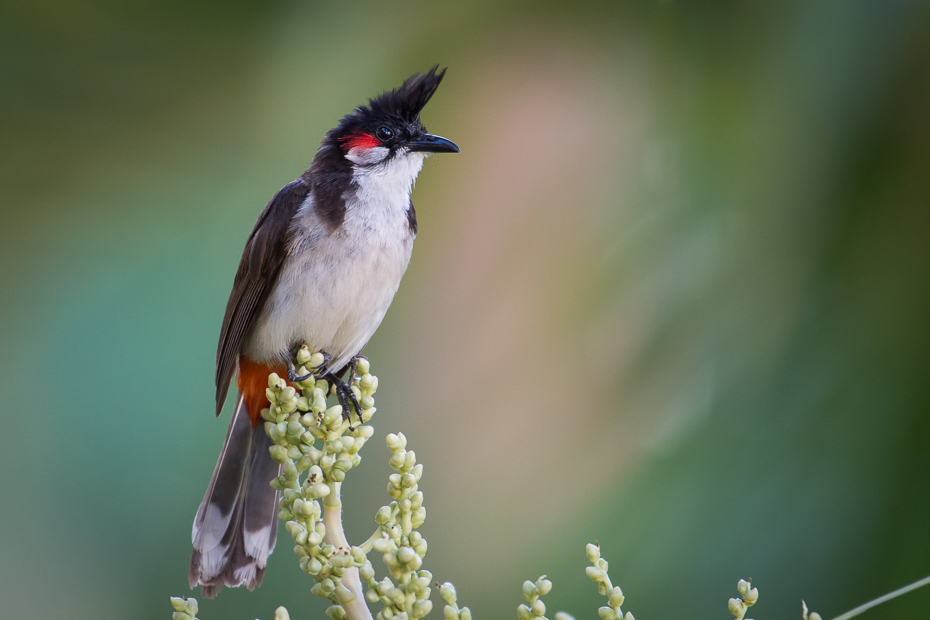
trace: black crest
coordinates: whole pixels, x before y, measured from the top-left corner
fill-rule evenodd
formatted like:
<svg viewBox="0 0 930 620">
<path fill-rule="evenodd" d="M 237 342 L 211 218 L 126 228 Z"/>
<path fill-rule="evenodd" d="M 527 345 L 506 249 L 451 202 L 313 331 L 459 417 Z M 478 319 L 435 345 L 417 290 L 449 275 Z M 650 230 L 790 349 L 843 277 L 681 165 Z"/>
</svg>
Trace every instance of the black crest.
<svg viewBox="0 0 930 620">
<path fill-rule="evenodd" d="M 366 115 L 372 115 L 380 117 L 398 117 L 409 123 L 415 122 L 422 110 L 436 91 L 445 74 L 446 68 L 438 71 L 438 65 L 434 65 L 426 74 L 415 74 L 409 78 L 399 87 L 370 100 L 368 106 L 361 106 L 358 111 Z"/>
</svg>

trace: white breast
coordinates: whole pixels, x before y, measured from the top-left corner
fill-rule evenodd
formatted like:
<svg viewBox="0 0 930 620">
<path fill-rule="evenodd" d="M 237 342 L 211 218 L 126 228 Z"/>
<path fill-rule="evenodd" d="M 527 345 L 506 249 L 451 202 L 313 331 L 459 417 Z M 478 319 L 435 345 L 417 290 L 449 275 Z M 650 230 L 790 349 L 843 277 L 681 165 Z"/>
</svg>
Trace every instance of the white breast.
<svg viewBox="0 0 930 620">
<path fill-rule="evenodd" d="M 333 357 L 329 368 L 339 369 L 363 348 L 382 321 L 410 260 L 414 238 L 408 222 L 409 194 L 413 179 L 422 165 L 422 157 L 396 157 L 393 165 L 375 167 L 355 176 L 357 183 L 354 198 L 347 201 L 344 225 L 331 233 L 315 214 L 312 194 L 302 205 L 292 225 L 294 241 L 275 286 L 261 314 L 255 322 L 243 345 L 243 353 L 258 361 L 277 361 L 296 343 L 305 342 L 313 349 L 325 350 Z"/>
</svg>

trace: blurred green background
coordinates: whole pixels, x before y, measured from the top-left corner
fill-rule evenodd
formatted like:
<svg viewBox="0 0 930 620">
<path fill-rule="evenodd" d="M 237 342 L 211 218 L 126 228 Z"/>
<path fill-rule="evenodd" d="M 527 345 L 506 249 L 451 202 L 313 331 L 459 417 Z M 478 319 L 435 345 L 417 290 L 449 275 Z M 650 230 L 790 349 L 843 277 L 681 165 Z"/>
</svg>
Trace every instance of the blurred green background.
<svg viewBox="0 0 930 620">
<path fill-rule="evenodd" d="M 0 8 L 0 375 L 4 430 L 0 437 L 0 615 L 4 618 L 169 618 L 171 595 L 190 595 L 186 580 L 192 519 L 210 477 L 229 419 L 212 417 L 215 342 L 240 251 L 259 211 L 274 192 L 307 168 L 323 134 L 354 106 L 437 62 L 450 70 L 423 118 L 430 130 L 457 141 L 463 154 L 428 160 L 414 194 L 421 231 L 408 274 L 382 327 L 366 351 L 380 380 L 376 437 L 403 429 L 426 468 L 428 566 L 438 581 L 452 580 L 477 618 L 514 618 L 522 581 L 546 572 L 555 583 L 548 606 L 592 618 L 601 600 L 584 574 L 584 544 L 597 538 L 636 618 L 723 618 L 738 579 L 752 577 L 762 593 L 753 618 L 799 618 L 801 597 L 826 618 L 930 573 L 930 13 L 927 2 L 350 2 L 47 2 L 6 0 Z M 259 591 L 226 590 L 200 607 L 203 620 L 269 618 L 281 603 L 297 618 L 323 617 L 325 602 L 312 596 L 284 535 Z M 385 498 L 388 450 L 377 440 L 346 488 L 349 539 L 363 540 Z M 927 618 L 930 588 L 869 613 L 872 619 Z"/>
</svg>

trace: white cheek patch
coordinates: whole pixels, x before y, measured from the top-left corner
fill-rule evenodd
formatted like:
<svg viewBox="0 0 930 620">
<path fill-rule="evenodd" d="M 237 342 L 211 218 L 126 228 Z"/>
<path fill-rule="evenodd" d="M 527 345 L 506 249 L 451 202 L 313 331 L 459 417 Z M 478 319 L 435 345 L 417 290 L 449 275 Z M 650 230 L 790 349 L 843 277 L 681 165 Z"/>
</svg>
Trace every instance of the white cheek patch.
<svg viewBox="0 0 930 620">
<path fill-rule="evenodd" d="M 385 159 L 389 153 L 389 148 L 381 146 L 376 146 L 367 148 L 361 147 L 355 147 L 350 149 L 345 157 L 357 165 L 370 165 L 378 163 Z"/>
</svg>

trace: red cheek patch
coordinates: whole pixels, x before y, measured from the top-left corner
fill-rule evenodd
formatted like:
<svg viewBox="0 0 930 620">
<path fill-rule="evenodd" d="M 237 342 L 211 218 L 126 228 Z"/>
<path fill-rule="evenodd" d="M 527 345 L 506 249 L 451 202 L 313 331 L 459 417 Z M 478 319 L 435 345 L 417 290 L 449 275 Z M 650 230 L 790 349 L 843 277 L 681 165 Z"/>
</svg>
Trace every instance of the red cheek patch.
<svg viewBox="0 0 930 620">
<path fill-rule="evenodd" d="M 373 135 L 365 133 L 359 133 L 344 137 L 339 140 L 342 144 L 342 148 L 347 152 L 355 148 L 366 149 L 372 148 L 380 145 L 380 141 Z"/>
</svg>

